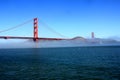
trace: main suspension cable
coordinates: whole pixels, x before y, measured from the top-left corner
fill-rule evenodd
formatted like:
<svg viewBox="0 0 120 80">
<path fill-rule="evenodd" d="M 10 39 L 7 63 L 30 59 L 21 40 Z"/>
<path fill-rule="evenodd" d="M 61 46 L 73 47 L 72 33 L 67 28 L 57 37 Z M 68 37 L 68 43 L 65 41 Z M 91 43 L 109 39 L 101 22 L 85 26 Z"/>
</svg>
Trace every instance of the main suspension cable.
<svg viewBox="0 0 120 80">
<path fill-rule="evenodd" d="M 32 19 L 29 20 L 23 23 L 13 27 L 3 30 L 0 31 L 0 33 L 9 31 L 15 29 L 19 27 L 21 27 L 26 24 L 34 20 Z"/>
<path fill-rule="evenodd" d="M 62 37 L 67 38 L 69 38 L 65 36 L 58 32 L 52 28 L 50 27 L 45 23 L 41 20 L 40 19 L 40 23 L 44 25 L 45 28 L 54 33 Z"/>
</svg>

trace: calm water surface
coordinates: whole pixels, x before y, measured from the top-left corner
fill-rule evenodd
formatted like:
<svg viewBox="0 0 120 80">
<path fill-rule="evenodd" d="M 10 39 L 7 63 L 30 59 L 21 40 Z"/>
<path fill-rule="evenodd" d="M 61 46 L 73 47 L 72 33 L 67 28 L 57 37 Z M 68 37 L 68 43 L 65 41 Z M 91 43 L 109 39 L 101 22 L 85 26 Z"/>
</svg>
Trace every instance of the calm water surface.
<svg viewBox="0 0 120 80">
<path fill-rule="evenodd" d="M 0 49 L 0 80 L 120 80 L 120 47 L 115 47 L 84 47 L 58 48 L 38 48 L 20 49 Z"/>
</svg>

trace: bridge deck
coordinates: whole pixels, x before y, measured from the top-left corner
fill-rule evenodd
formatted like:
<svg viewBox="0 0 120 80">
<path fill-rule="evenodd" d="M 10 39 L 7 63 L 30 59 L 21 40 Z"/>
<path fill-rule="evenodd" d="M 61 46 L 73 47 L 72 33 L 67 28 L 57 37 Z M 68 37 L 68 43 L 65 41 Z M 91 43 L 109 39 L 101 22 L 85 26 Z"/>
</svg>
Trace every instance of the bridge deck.
<svg viewBox="0 0 120 80">
<path fill-rule="evenodd" d="M 0 36 L 1 39 L 34 39 L 34 37 L 21 37 L 9 36 Z M 65 40 L 67 39 L 59 38 L 38 38 L 36 39 L 43 40 Z"/>
</svg>

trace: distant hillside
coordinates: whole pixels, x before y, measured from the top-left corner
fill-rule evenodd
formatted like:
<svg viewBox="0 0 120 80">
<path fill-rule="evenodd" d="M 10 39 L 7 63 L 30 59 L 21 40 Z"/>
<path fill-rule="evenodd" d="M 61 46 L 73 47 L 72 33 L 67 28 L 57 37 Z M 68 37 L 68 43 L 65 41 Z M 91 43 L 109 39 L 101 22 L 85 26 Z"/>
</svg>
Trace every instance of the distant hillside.
<svg viewBox="0 0 120 80">
<path fill-rule="evenodd" d="M 80 36 L 78 36 L 71 39 L 74 40 L 84 40 L 86 39 Z"/>
</svg>

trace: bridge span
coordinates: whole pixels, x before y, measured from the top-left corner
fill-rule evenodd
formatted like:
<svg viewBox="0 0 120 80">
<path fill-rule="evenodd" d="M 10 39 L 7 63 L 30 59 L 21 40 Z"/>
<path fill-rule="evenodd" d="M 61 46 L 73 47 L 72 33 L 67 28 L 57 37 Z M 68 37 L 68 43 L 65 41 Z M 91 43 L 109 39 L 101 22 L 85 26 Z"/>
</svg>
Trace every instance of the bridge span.
<svg viewBox="0 0 120 80">
<path fill-rule="evenodd" d="M 34 40 L 34 39 L 41 40 L 65 40 L 67 39 L 59 38 L 41 38 L 37 37 L 39 38 L 29 37 L 22 37 L 10 36 L 0 36 L 0 39 L 32 39 L 35 41 L 37 40 Z"/>
<path fill-rule="evenodd" d="M 31 39 L 35 42 L 37 42 L 39 40 L 66 40 L 68 39 L 60 38 L 42 38 L 38 37 L 38 18 L 34 18 L 33 23 L 34 26 L 32 27 L 34 27 L 33 32 L 33 37 L 25 37 L 11 36 L 0 36 L 0 39 Z M 14 27 L 6 30 L 4 30 L 0 32 L 8 31 L 12 29 L 16 28 L 18 27 Z M 25 24 L 24 22 L 22 25 Z M 21 25 L 20 24 L 20 26 L 21 26 Z"/>
</svg>

